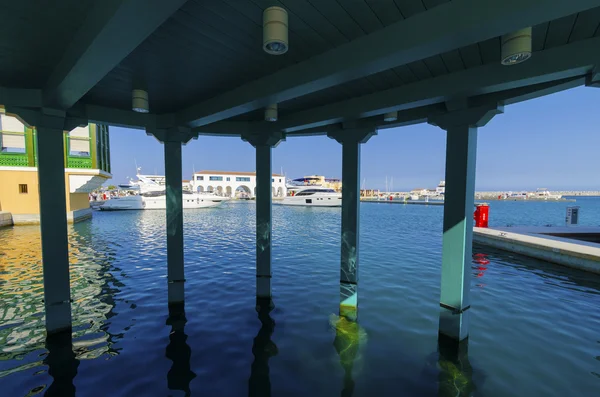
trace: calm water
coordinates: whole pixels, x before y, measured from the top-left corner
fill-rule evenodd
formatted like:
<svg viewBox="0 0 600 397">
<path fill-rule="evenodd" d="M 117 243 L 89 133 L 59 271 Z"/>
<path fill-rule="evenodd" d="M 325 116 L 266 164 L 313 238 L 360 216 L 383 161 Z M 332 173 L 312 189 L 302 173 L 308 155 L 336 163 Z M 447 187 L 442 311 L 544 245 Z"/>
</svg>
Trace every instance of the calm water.
<svg viewBox="0 0 600 397">
<path fill-rule="evenodd" d="M 255 204 L 237 203 L 215 209 L 185 211 L 186 315 L 169 314 L 166 298 L 165 212 L 95 213 L 92 221 L 80 223 L 70 229 L 72 290 L 74 326 L 73 344 L 46 344 L 43 329 L 40 238 L 38 227 L 22 227 L 0 230 L 0 387 L 2 396 L 60 395 L 99 396 L 352 396 L 579 396 L 598 395 L 600 388 L 600 277 L 478 246 L 473 252 L 487 254 L 488 264 L 473 263 L 471 326 L 468 354 L 453 357 L 438 353 L 437 329 L 440 275 L 442 207 L 370 204 L 361 205 L 360 326 L 336 333 L 330 316 L 338 311 L 340 209 L 274 207 L 273 287 L 275 310 L 259 317 L 255 310 L 254 226 Z M 567 203 L 492 202 L 490 226 L 563 224 Z M 600 199 L 580 199 L 582 224 L 600 226 Z"/>
</svg>

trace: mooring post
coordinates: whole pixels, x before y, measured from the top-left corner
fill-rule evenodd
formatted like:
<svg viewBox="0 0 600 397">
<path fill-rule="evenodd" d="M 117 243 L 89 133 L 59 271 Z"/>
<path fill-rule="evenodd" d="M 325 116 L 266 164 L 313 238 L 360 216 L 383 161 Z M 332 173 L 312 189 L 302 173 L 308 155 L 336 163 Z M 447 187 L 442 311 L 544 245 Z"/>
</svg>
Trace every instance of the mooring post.
<svg viewBox="0 0 600 397">
<path fill-rule="evenodd" d="M 271 250 L 272 244 L 271 238 L 272 232 L 272 148 L 277 146 L 284 138 L 282 133 L 268 133 L 264 134 L 243 135 L 242 138 L 254 146 L 256 151 L 256 283 L 257 311 L 262 302 L 268 302 L 272 306 L 272 289 L 271 285 L 272 273 L 272 254 Z"/>
<path fill-rule="evenodd" d="M 439 334 L 461 341 L 468 337 L 468 326 L 470 303 L 469 297 L 471 277 L 473 221 L 477 140 L 477 128 L 484 125 L 495 115 L 502 112 L 502 108 L 495 104 L 473 108 L 465 108 L 437 117 L 429 122 L 446 130 L 447 139 L 446 148 L 445 186 L 443 231 Z"/>
<path fill-rule="evenodd" d="M 367 142 L 369 138 L 377 133 L 374 129 L 349 129 L 331 133 L 327 135 L 342 144 L 342 205 L 341 228 L 341 251 L 340 274 L 340 315 L 354 322 L 357 318 L 358 304 L 358 277 L 359 255 L 359 218 L 360 196 L 360 145 Z"/>
<path fill-rule="evenodd" d="M 71 307 L 66 200 L 64 131 L 65 127 L 65 117 L 64 112 L 45 109 L 40 112 L 37 123 L 38 175 L 43 272 L 44 286 L 44 302 L 46 314 L 46 330 L 48 335 L 55 334 L 64 331 L 71 332 Z"/>
</svg>

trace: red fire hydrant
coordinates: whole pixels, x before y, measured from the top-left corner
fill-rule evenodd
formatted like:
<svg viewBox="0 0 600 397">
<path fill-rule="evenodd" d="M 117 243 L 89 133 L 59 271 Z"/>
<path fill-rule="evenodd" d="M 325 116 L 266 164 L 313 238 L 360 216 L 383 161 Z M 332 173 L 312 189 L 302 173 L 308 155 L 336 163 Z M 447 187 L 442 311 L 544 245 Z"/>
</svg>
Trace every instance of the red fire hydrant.
<svg viewBox="0 0 600 397">
<path fill-rule="evenodd" d="M 479 227 L 486 228 L 488 227 L 489 211 L 489 206 L 486 202 L 482 204 L 476 204 L 476 208 L 474 213 L 475 227 Z"/>
</svg>

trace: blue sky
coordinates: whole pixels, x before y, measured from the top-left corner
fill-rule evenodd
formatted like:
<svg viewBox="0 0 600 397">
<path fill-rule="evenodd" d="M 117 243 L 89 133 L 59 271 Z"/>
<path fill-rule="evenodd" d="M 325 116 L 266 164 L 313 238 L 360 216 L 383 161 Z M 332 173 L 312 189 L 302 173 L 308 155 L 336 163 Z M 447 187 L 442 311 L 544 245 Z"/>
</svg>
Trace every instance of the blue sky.
<svg viewBox="0 0 600 397">
<path fill-rule="evenodd" d="M 498 115 L 486 126 L 479 129 L 476 190 L 534 190 L 539 187 L 555 189 L 600 190 L 600 90 L 592 88 L 579 88 L 505 107 L 504 114 Z M 445 132 L 439 128 L 424 124 L 381 131 L 362 147 L 361 178 L 368 188 L 384 189 L 386 178 L 393 183 L 393 190 L 408 190 L 418 187 L 434 188 L 444 177 L 445 149 Z M 273 172 L 283 171 L 290 179 L 312 174 L 324 175 L 328 177 L 341 177 L 341 145 L 326 137 L 298 137 L 288 139 L 273 150 Z M 254 150 L 251 145 L 238 138 L 200 137 L 183 147 L 183 179 L 189 179 L 193 171 L 205 169 L 237 171 L 254 171 Z M 142 173 L 164 173 L 163 146 L 155 139 L 146 135 L 144 131 L 111 127 L 110 131 L 113 180 L 109 183 L 122 183 L 135 175 L 135 162 L 142 168 Z"/>
</svg>

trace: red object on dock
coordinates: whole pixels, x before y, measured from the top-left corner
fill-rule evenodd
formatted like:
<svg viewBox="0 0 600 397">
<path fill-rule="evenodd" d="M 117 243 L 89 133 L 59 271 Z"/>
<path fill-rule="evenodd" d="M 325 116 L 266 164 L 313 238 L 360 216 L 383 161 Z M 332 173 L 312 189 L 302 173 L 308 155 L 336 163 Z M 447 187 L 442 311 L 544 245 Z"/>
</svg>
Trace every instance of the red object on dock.
<svg viewBox="0 0 600 397">
<path fill-rule="evenodd" d="M 478 227 L 487 228 L 488 226 L 489 212 L 489 205 L 487 204 L 477 204 L 476 207 L 474 214 L 475 226 Z"/>
</svg>

